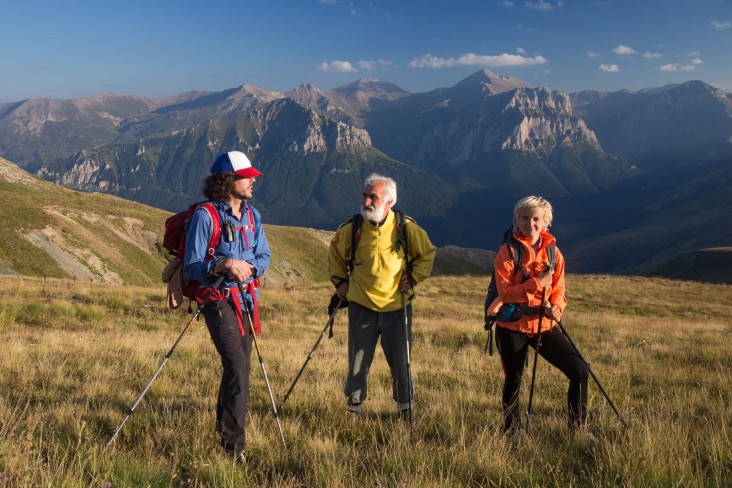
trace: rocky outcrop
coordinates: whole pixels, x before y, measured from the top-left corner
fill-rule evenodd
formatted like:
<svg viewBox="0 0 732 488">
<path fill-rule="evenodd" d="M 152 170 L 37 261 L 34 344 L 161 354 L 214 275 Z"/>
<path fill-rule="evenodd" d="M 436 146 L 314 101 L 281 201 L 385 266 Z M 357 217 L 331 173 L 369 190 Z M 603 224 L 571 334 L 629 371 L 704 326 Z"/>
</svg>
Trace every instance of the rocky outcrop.
<svg viewBox="0 0 732 488">
<path fill-rule="evenodd" d="M 332 122 L 322 123 L 322 121 L 315 119 L 313 124 L 309 125 L 303 137 L 293 139 L 289 147 L 289 151 L 306 153 L 325 152 L 329 150 L 346 151 L 361 147 L 361 148 L 372 145 L 367 131 L 350 126 L 341 122 Z"/>
<path fill-rule="evenodd" d="M 371 140 L 367 131 L 342 122 L 323 117 L 288 98 L 268 104 L 260 113 L 261 120 L 257 124 L 263 128 L 263 140 L 278 143 L 289 152 L 307 154 L 332 151 L 349 151 L 361 149 L 371 145 Z"/>
<path fill-rule="evenodd" d="M 482 159 L 487 162 L 489 155 L 509 150 L 521 152 L 545 159 L 560 146 L 568 147 L 582 145 L 603 152 L 596 136 L 581 119 L 573 115 L 571 102 L 567 94 L 559 91 L 552 92 L 546 88 L 520 88 L 509 92 L 504 92 L 498 95 L 483 95 L 473 103 L 474 110 L 451 110 L 449 102 L 435 123 L 422 138 L 411 161 L 421 167 L 430 168 L 434 166 L 436 157 L 454 167 L 464 163 Z M 466 106 L 465 101 L 450 97 L 453 102 Z"/>
<path fill-rule="evenodd" d="M 578 143 L 587 144 L 594 147 L 599 151 L 603 151 L 595 134 L 587 126 L 583 120 L 573 116 L 570 98 L 566 93 L 559 91 L 553 92 L 545 88 L 533 89 L 517 89 L 501 114 L 508 117 L 517 113 L 520 121 L 501 144 L 502 151 L 508 149 L 533 153 L 543 158 L 547 157 L 559 146 L 569 147 Z"/>
</svg>

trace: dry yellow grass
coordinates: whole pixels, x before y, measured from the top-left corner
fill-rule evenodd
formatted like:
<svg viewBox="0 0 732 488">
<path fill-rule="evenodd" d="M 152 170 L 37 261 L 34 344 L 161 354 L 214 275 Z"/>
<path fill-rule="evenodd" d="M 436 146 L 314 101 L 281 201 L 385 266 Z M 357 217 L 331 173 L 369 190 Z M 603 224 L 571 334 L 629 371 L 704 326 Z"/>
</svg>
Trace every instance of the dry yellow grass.
<svg viewBox="0 0 732 488">
<path fill-rule="evenodd" d="M 732 287 L 655 279 L 597 276 L 569 276 L 570 306 L 564 323 L 629 425 L 625 431 L 591 380 L 589 413 L 599 440 L 595 445 L 567 434 L 564 417 L 566 381 L 543 361 L 539 365 L 531 433 L 511 444 L 500 435 L 500 394 L 502 376 L 498 357 L 485 355 L 481 307 L 488 279 L 471 277 L 433 277 L 419 287 L 416 301 L 412 366 L 416 391 L 414 437 L 410 442 L 408 425 L 394 418 L 386 362 L 378 352 L 369 379 L 369 397 L 364 418 L 354 424 L 345 415 L 342 388 L 346 362 L 346 313 L 336 316 L 333 339 L 324 338 L 280 414 L 288 447 L 282 449 L 258 362 L 252 364 L 247 462 L 239 467 L 218 453 L 213 410 L 220 366 L 203 321 L 194 323 L 110 450 L 102 449 L 179 334 L 189 316 L 184 312 L 167 313 L 162 307 L 164 290 L 21 278 L 2 281 L 0 309 L 0 486 L 660 486 L 729 486 L 732 482 L 730 399 L 732 344 L 725 339 L 732 333 Z M 324 326 L 331 288 L 320 284 L 291 290 L 265 289 L 262 298 L 264 333 L 258 338 L 275 396 L 280 402 Z"/>
</svg>

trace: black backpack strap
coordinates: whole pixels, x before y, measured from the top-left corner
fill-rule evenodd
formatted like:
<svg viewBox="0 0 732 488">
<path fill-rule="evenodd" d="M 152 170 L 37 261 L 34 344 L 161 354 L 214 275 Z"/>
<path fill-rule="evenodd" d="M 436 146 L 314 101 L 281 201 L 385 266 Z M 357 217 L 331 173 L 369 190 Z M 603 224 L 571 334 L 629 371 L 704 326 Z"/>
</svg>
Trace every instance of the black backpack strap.
<svg viewBox="0 0 732 488">
<path fill-rule="evenodd" d="M 507 248 L 509 255 L 512 259 L 514 264 L 514 273 L 519 270 L 521 271 L 522 275 L 524 281 L 528 280 L 529 275 L 523 266 L 522 267 L 523 248 L 522 244 L 517 241 L 511 234 L 506 241 Z"/>
<path fill-rule="evenodd" d="M 412 263 L 409 259 L 406 225 L 408 220 L 404 212 L 396 209 L 395 213 L 398 237 L 397 238 L 396 246 L 397 252 L 402 246 L 404 249 L 404 254 L 406 262 L 406 269 L 411 281 L 412 267 Z"/>
<path fill-rule="evenodd" d="M 355 264 L 356 249 L 360 238 L 360 234 L 361 228 L 363 221 L 363 217 L 360 213 L 354 215 L 350 220 L 352 226 L 351 233 L 351 250 L 348 263 L 348 271 L 350 276 L 354 268 Z"/>
</svg>

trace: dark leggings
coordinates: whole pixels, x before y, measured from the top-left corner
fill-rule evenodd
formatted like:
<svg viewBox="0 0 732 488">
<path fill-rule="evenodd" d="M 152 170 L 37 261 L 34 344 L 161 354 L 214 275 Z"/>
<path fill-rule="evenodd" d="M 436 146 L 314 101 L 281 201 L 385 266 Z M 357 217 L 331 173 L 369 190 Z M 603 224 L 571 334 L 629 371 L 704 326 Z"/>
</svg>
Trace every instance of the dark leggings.
<svg viewBox="0 0 732 488">
<path fill-rule="evenodd" d="M 569 380 L 567 396 L 570 429 L 586 423 L 587 390 L 589 371 L 585 364 L 561 331 L 555 327 L 550 330 L 542 333 L 539 354 L 548 362 L 559 369 Z M 536 338 L 497 325 L 496 330 L 496 342 L 501 358 L 505 379 L 503 388 L 502 401 L 504 416 L 504 432 L 519 427 L 521 422 L 520 415 L 519 393 L 523 371 L 529 346 L 535 347 Z"/>
</svg>

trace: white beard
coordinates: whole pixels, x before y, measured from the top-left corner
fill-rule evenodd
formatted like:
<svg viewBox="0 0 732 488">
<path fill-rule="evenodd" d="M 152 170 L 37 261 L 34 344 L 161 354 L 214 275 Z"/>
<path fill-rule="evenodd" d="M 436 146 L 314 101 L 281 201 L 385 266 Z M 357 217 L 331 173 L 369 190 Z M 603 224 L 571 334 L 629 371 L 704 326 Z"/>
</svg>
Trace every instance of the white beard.
<svg viewBox="0 0 732 488">
<path fill-rule="evenodd" d="M 372 222 L 381 222 L 384 218 L 386 213 L 385 210 L 385 205 L 378 208 L 371 206 L 366 206 L 368 207 L 361 206 L 361 214 L 363 218 Z"/>
</svg>

